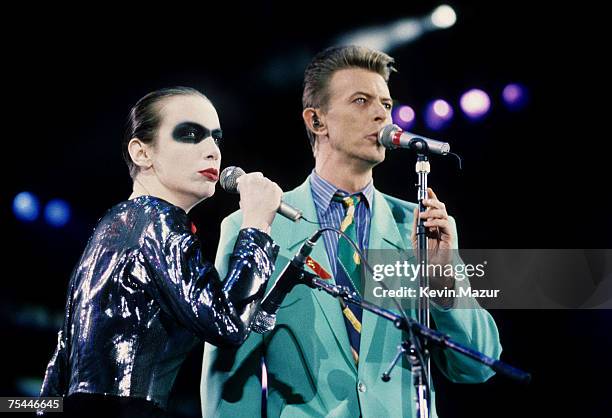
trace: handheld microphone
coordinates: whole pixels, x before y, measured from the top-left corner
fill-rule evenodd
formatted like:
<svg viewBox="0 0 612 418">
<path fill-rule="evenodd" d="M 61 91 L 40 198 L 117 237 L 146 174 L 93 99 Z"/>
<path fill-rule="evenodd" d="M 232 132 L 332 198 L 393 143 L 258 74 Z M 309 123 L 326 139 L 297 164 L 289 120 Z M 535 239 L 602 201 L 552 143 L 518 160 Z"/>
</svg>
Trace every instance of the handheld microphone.
<svg viewBox="0 0 612 418">
<path fill-rule="evenodd" d="M 237 179 L 247 173 L 239 167 L 232 166 L 224 168 L 220 174 L 219 183 L 224 190 L 231 193 L 238 193 L 237 186 Z M 277 213 L 295 222 L 302 218 L 302 211 L 291 206 L 281 201 L 279 208 L 277 209 Z"/>
<path fill-rule="evenodd" d="M 305 263 L 322 233 L 321 231 L 316 231 L 301 247 L 292 259 L 285 267 L 271 289 L 261 303 L 260 308 L 252 322 L 251 327 L 252 331 L 259 333 L 263 333 L 273 329 L 276 322 L 276 314 L 281 304 L 288 293 L 298 284 L 304 284 L 310 287 L 314 288 L 311 280 L 318 276 L 303 269 Z"/>
<path fill-rule="evenodd" d="M 388 149 L 407 148 L 416 151 L 428 151 L 434 154 L 445 155 L 450 152 L 450 145 L 447 143 L 428 138 L 405 131 L 395 124 L 391 124 L 386 126 L 379 132 L 378 141 L 383 146 Z"/>
</svg>

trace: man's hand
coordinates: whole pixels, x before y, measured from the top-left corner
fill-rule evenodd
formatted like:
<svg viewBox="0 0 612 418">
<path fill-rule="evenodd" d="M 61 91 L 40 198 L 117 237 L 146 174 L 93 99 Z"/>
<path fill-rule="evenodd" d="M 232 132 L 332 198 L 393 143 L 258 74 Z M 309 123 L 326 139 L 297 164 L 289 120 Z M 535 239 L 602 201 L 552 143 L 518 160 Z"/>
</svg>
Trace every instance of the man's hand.
<svg viewBox="0 0 612 418">
<path fill-rule="evenodd" d="M 414 216 L 413 229 L 411 237 L 413 247 L 416 253 L 418 246 L 417 238 L 416 234 L 419 217 L 425 219 L 426 235 L 428 238 L 428 265 L 441 265 L 443 270 L 445 265 L 452 264 L 453 258 L 452 243 L 454 238 L 447 211 L 444 203 L 438 200 L 437 196 L 431 188 L 428 188 L 428 198 L 423 203 L 427 210 L 420 214 L 418 205 L 414 211 Z M 437 277 L 430 276 L 430 284 L 432 289 L 443 289 L 446 287 L 450 289 L 454 288 L 454 277 Z M 446 305 L 449 301 L 440 301 L 442 305 Z"/>
<path fill-rule="evenodd" d="M 419 213 L 419 207 L 417 206 L 414 211 L 414 215 L 413 228 L 411 237 L 413 248 L 417 249 L 418 246 L 416 233 L 419 217 L 426 220 L 424 224 L 426 228 L 426 236 L 428 237 L 429 261 L 432 264 L 449 264 L 452 260 L 451 248 L 453 239 L 453 232 L 450 223 L 448 214 L 444 203 L 438 200 L 436 195 L 431 188 L 428 188 L 428 198 L 424 200 L 423 204 L 427 208 L 423 213 Z"/>
</svg>

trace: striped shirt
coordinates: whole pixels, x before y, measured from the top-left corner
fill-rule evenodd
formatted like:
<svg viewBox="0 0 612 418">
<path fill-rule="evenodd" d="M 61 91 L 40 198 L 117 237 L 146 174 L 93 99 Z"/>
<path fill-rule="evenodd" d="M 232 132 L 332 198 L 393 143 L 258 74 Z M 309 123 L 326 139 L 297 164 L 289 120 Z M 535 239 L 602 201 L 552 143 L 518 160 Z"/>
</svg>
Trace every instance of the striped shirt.
<svg viewBox="0 0 612 418">
<path fill-rule="evenodd" d="M 321 227 L 326 226 L 334 227 L 339 229 L 341 223 L 345 216 L 346 210 L 341 202 L 336 202 L 332 200 L 335 193 L 345 196 L 356 195 L 361 194 L 365 199 L 362 198 L 357 206 L 354 217 L 356 224 L 357 237 L 359 242 L 357 243 L 362 250 L 368 248 L 369 235 L 371 218 L 371 209 L 374 192 L 373 181 L 369 182 L 364 189 L 351 194 L 343 190 L 339 189 L 321 177 L 313 170 L 309 178 L 313 198 L 317 213 L 319 223 Z M 338 241 L 339 235 L 331 231 L 326 231 L 323 236 L 333 275 L 336 276 L 336 262 Z"/>
</svg>

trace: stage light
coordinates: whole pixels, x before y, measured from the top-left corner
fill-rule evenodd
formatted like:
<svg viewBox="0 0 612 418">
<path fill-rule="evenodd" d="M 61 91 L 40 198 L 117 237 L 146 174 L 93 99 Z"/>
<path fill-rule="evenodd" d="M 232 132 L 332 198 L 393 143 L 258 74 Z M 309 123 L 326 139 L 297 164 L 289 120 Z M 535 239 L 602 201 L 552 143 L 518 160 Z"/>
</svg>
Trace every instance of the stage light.
<svg viewBox="0 0 612 418">
<path fill-rule="evenodd" d="M 513 109 L 519 109 L 523 107 L 526 103 L 528 98 L 527 95 L 527 89 L 523 85 L 516 83 L 511 83 L 506 86 L 503 90 L 502 95 L 504 102 L 508 108 Z"/>
<path fill-rule="evenodd" d="M 37 197 L 33 194 L 29 192 L 24 191 L 16 195 L 13 201 L 13 211 L 16 217 L 20 220 L 26 222 L 31 222 L 37 219 L 39 214 L 39 201 Z"/>
<path fill-rule="evenodd" d="M 456 24 L 457 16 L 453 8 L 447 5 L 438 6 L 433 12 L 416 17 L 408 17 L 399 19 L 393 22 L 385 23 L 379 25 L 357 28 L 339 37 L 335 43 L 339 45 L 358 45 L 387 52 L 399 47 L 415 41 L 422 37 L 426 33 L 448 28 Z"/>
<path fill-rule="evenodd" d="M 431 15 L 431 21 L 434 26 L 443 29 L 448 28 L 452 26 L 456 23 L 457 17 L 455 12 L 453 8 L 447 5 L 441 5 L 434 10 Z"/>
<path fill-rule="evenodd" d="M 48 202 L 45 208 L 44 217 L 48 224 L 55 227 L 61 227 L 67 224 L 70 218 L 70 208 L 67 202 L 63 200 L 59 199 L 53 199 Z"/>
<path fill-rule="evenodd" d="M 432 109 L 435 114 L 441 118 L 447 120 L 451 118 L 453 112 L 451 106 L 445 100 L 439 99 L 433 102 Z"/>
<path fill-rule="evenodd" d="M 449 121 L 452 119 L 454 112 L 452 108 L 449 103 L 441 99 L 439 99 L 432 102 L 427 106 L 425 114 L 425 121 L 428 127 L 434 130 L 440 130 L 446 127 Z"/>
<path fill-rule="evenodd" d="M 423 32 L 423 28 L 421 24 L 417 20 L 413 19 L 403 19 L 396 22 L 390 26 L 389 35 L 390 33 L 392 41 L 398 44 L 409 42 L 416 39 L 421 36 Z"/>
<path fill-rule="evenodd" d="M 394 109 L 392 115 L 393 122 L 399 126 L 403 129 L 408 129 L 414 124 L 415 120 L 415 112 L 410 106 L 406 105 L 402 105 Z"/>
<path fill-rule="evenodd" d="M 477 89 L 471 89 L 462 95 L 460 101 L 460 105 L 464 113 L 471 119 L 479 119 L 486 115 L 490 109 L 491 103 L 489 96 L 483 90 Z"/>
</svg>

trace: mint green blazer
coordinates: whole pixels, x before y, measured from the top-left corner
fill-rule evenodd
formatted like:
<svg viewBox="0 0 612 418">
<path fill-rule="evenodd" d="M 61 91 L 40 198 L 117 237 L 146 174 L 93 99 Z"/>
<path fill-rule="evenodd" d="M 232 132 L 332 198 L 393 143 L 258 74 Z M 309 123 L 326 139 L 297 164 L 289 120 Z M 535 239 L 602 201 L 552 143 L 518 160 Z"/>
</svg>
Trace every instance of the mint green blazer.
<svg viewBox="0 0 612 418">
<path fill-rule="evenodd" d="M 239 349 L 221 349 L 209 344 L 205 344 L 201 385 L 202 412 L 204 417 L 254 418 L 261 416 L 261 357 L 265 356 L 267 368 L 267 414 L 268 418 L 285 417 L 295 418 L 304 417 L 415 417 L 410 367 L 404 360 L 392 372 L 391 382 L 383 382 L 380 377 L 392 360 L 402 339 L 402 333 L 389 322 L 367 311 L 363 312 L 359 367 L 354 363 L 342 314 L 338 300 L 322 292 L 298 285 L 285 299 L 277 315 L 277 324 L 274 330 L 263 335 L 252 333 Z M 431 315 L 437 329 L 451 336 L 454 340 L 498 359 L 501 347 L 497 328 L 490 314 L 474 302 L 477 309 L 443 310 L 432 305 Z M 410 238 L 415 204 L 397 199 L 375 190 L 369 241 L 369 248 L 398 250 L 411 248 Z M 276 264 L 276 271 L 270 281 L 269 289 L 282 269 L 306 239 L 316 231 L 317 226 L 303 221 L 295 223 L 276 215 L 270 234 L 281 249 Z M 484 382 L 494 374 L 490 369 L 457 353 L 432 349 L 432 358 L 444 375 L 454 382 L 475 383 Z M 225 218 L 221 226 L 221 234 L 215 265 L 221 277 L 225 276 L 230 255 L 243 218 L 239 211 Z M 309 182 L 307 179 L 302 185 L 284 194 L 283 201 L 302 210 L 307 219 L 317 221 L 317 216 Z M 326 271 L 332 272 L 322 239 L 311 255 Z M 436 418 L 435 405 L 435 392 L 432 387 L 432 416 Z"/>
</svg>

